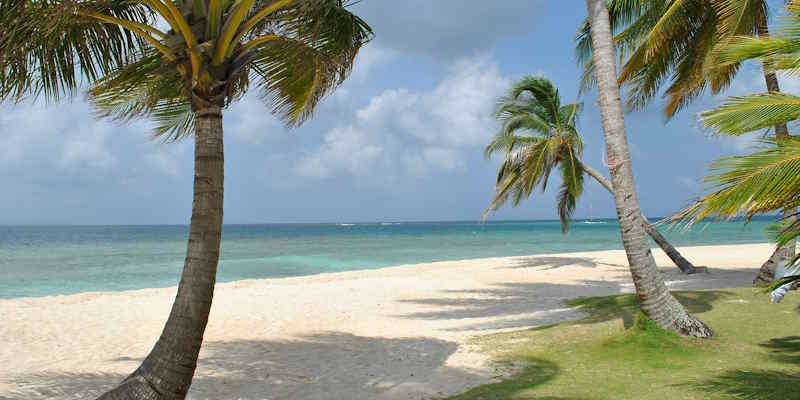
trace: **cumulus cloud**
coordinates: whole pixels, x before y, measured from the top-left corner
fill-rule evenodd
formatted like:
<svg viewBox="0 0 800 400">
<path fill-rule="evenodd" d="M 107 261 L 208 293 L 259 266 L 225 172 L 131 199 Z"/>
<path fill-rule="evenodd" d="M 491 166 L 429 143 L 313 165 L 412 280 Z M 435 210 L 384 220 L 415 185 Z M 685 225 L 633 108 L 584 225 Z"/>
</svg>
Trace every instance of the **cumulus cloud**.
<svg viewBox="0 0 800 400">
<path fill-rule="evenodd" d="M 121 124 L 95 119 L 87 104 L 83 102 L 69 102 L 56 105 L 46 105 L 33 103 L 9 104 L 0 105 L 0 139 L 4 144 L 0 149 L 0 173 L 14 174 L 18 184 L 31 184 L 35 182 L 65 181 L 82 177 L 96 176 L 95 184 L 110 186 L 137 176 L 160 176 L 177 177 L 185 160 L 184 156 L 186 144 L 165 144 L 152 140 L 147 123 L 143 121 Z"/>
<path fill-rule="evenodd" d="M 116 159 L 109 151 L 106 147 L 106 136 L 109 130 L 107 124 L 83 124 L 76 127 L 72 132 L 68 133 L 64 140 L 62 157 L 59 162 L 59 166 L 64 169 L 71 170 L 86 168 L 93 170 L 105 170 L 115 165 Z"/>
<path fill-rule="evenodd" d="M 85 118 L 89 113 L 83 103 L 69 103 L 58 106 L 45 106 L 40 104 L 24 103 L 15 107 L 5 106 L 0 121 L 0 139 L 4 144 L 0 153 L 0 166 L 9 169 L 29 168 L 38 165 L 51 169 L 74 170 L 86 167 L 98 169 L 106 169 L 114 165 L 116 160 L 107 148 L 106 138 L 111 131 L 111 125 L 107 123 L 94 123 Z"/>
<path fill-rule="evenodd" d="M 252 90 L 246 97 L 232 106 L 230 110 L 225 113 L 225 128 L 226 136 L 230 136 L 249 144 L 261 144 L 285 133 L 285 129 L 282 124 L 276 117 L 272 115 L 270 106 L 259 99 L 256 90 Z"/>
<path fill-rule="evenodd" d="M 371 165 L 379 161 L 384 150 L 382 146 L 370 142 L 369 138 L 356 128 L 352 126 L 337 127 L 325 136 L 324 142 L 316 153 L 303 159 L 296 167 L 297 173 L 303 176 L 315 178 L 323 178 L 339 172 L 354 175 L 367 175 Z"/>
<path fill-rule="evenodd" d="M 367 104 L 352 115 L 349 123 L 336 126 L 325 135 L 323 144 L 304 156 L 294 170 L 301 176 L 320 178 L 338 175 L 364 176 L 369 171 L 372 176 L 379 176 L 422 175 L 432 169 L 451 170 L 463 167 L 463 159 L 467 151 L 476 152 L 493 133 L 494 123 L 491 112 L 497 97 L 508 87 L 509 80 L 501 74 L 497 66 L 485 57 L 479 56 L 457 62 L 449 68 L 448 74 L 430 91 L 412 91 L 406 88 L 388 89 L 370 99 Z"/>
<path fill-rule="evenodd" d="M 184 157 L 188 146 L 175 144 L 170 145 L 161 145 L 143 155 L 144 164 L 151 170 L 159 174 L 174 178 L 178 178 L 183 176 L 182 171 L 186 163 Z"/>
<path fill-rule="evenodd" d="M 388 64 L 398 56 L 398 51 L 381 46 L 380 43 L 369 43 L 360 50 L 357 56 L 351 76 L 348 78 L 348 82 L 354 82 L 361 84 L 365 83 L 367 76 L 375 69 L 381 66 Z M 338 93 L 342 90 L 337 90 Z"/>
</svg>

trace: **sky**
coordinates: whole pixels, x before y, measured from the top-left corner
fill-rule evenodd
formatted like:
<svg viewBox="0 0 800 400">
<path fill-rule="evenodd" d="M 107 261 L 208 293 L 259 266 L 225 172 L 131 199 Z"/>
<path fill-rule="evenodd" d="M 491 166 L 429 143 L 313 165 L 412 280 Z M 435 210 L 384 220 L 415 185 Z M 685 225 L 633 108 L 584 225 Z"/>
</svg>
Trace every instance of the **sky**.
<svg viewBox="0 0 800 400">
<path fill-rule="evenodd" d="M 455 0 L 362 0 L 351 8 L 372 26 L 377 37 L 360 52 L 351 78 L 318 106 L 313 118 L 298 128 L 286 129 L 256 96 L 248 96 L 225 111 L 225 223 L 279 223 L 479 220 L 490 199 L 499 160 L 485 160 L 481 151 L 498 127 L 491 114 L 497 98 L 517 79 L 527 74 L 546 76 L 558 87 L 563 102 L 583 101 L 586 105 L 580 120 L 585 162 L 601 169 L 602 129 L 594 91 L 578 96 L 579 71 L 574 56 L 574 34 L 586 15 L 583 1 L 513 0 L 486 2 Z M 72 100 L 50 105 L 43 102 L 0 103 L 0 225 L 45 224 L 186 224 L 189 220 L 192 195 L 193 146 L 190 139 L 170 144 L 151 139 L 148 122 L 121 123 L 96 119 L 81 95 Z M 752 149 L 754 137 L 716 137 L 699 125 L 697 114 L 720 103 L 725 96 L 705 96 L 667 123 L 662 116 L 663 101 L 656 99 L 645 109 L 625 116 L 637 190 L 643 211 L 649 216 L 669 216 L 706 190 L 702 180 L 712 160 Z M 538 192 L 517 208 L 503 207 L 491 219 L 556 219 L 557 178 L 545 193 Z M 575 217 L 615 217 L 613 199 L 599 185 L 589 180 Z M 726 94 L 742 94 L 765 90 L 758 65 L 747 65 Z M 800 83 L 781 76 L 782 90 L 796 93 Z"/>
</svg>

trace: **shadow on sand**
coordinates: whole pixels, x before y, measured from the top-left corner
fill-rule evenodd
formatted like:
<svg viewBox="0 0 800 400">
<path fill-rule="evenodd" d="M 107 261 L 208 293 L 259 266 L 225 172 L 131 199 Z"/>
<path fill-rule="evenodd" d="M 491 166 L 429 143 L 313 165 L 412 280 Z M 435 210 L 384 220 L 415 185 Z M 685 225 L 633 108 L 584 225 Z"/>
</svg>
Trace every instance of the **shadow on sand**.
<svg viewBox="0 0 800 400">
<path fill-rule="evenodd" d="M 244 340 L 204 343 L 190 398 L 195 400 L 218 399 L 261 400 L 297 399 L 320 400 L 336 399 L 359 400 L 410 398 L 438 398 L 487 381 L 486 372 L 448 366 L 447 359 L 457 351 L 457 343 L 430 338 L 379 338 L 333 332 L 306 336 L 292 340 Z M 616 296 L 566 302 L 577 296 L 603 296 L 629 288 L 630 282 L 587 280 L 572 284 L 538 283 L 507 283 L 484 289 L 443 291 L 440 297 L 399 300 L 423 306 L 423 311 L 395 316 L 404 319 L 422 321 L 447 320 L 447 330 L 480 332 L 501 329 L 517 329 L 541 326 L 583 317 L 573 323 L 591 323 L 619 318 L 630 327 L 637 312 L 634 296 Z M 96 373 L 44 372 L 37 374 L 0 377 L 14 384 L 15 389 L 0 396 L 0 400 L 21 399 L 92 399 L 125 378 L 124 374 Z M 707 386 L 726 386 L 731 392 L 771 385 L 790 383 L 797 387 L 797 379 L 779 370 L 752 377 L 753 382 L 760 380 L 761 385 L 736 384 L 736 380 L 749 381 L 746 374 L 722 376 Z M 522 258 L 513 268 L 557 268 L 569 265 L 598 266 L 596 262 L 588 258 L 557 257 Z M 695 313 L 711 310 L 711 302 L 727 293 L 720 290 L 694 293 L 677 293 L 679 300 Z M 545 360 L 540 360 L 525 368 L 526 385 L 538 385 L 558 375 L 559 368 Z M 780 356 L 796 365 L 798 354 L 798 339 L 793 337 L 769 345 L 784 346 Z M 140 360 L 130 358 L 110 360 L 120 366 L 111 370 L 130 372 Z M 581 311 L 571 306 L 583 305 Z"/>
<path fill-rule="evenodd" d="M 528 327 L 553 323 L 582 316 L 581 312 L 566 305 L 566 299 L 575 297 L 577 293 L 588 294 L 603 294 L 621 291 L 621 283 L 608 281 L 584 281 L 579 284 L 529 283 L 506 283 L 485 289 L 469 290 L 450 290 L 442 292 L 442 297 L 400 300 L 400 301 L 423 306 L 428 310 L 396 316 L 400 318 L 416 320 L 454 320 L 455 326 L 447 330 L 454 331 L 478 331 Z"/>
<path fill-rule="evenodd" d="M 446 361 L 457 349 L 457 343 L 425 338 L 409 338 L 393 339 L 364 337 L 338 333 L 305 336 L 301 340 L 209 342 L 205 344 L 189 397 L 196 400 L 217 399 L 257 400 L 300 399 L 318 400 L 339 399 L 359 400 L 378 399 L 397 399 L 401 393 L 411 394 L 411 398 L 434 398 L 456 393 L 458 389 L 484 383 L 486 378 L 466 368 L 453 368 L 446 365 Z M 103 373 L 48 373 L 10 377 L 18 388 L 0 399 L 92 399 L 123 379 L 125 374 Z M 118 360 L 133 369 L 140 360 Z"/>
<path fill-rule="evenodd" d="M 589 315 L 585 318 L 573 322 L 577 324 L 592 324 L 617 319 L 622 319 L 625 328 L 631 328 L 640 309 L 635 295 L 626 296 L 581 297 L 567 302 L 570 306 L 579 307 Z M 726 296 L 733 296 L 731 292 L 717 290 L 689 292 L 675 291 L 671 292 L 682 305 L 692 314 L 700 314 L 714 309 L 712 303 Z"/>
<path fill-rule="evenodd" d="M 621 293 L 626 287 L 624 283 L 616 281 L 585 280 L 575 284 L 533 283 L 507 283 L 487 289 L 473 290 L 454 290 L 443 292 L 450 297 L 442 297 L 422 299 L 409 299 L 400 301 L 426 306 L 430 310 L 401 315 L 397 317 L 409 319 L 436 320 L 463 320 L 449 331 L 479 331 L 549 325 L 571 319 L 576 319 L 575 323 L 594 323 L 621 318 L 626 327 L 632 326 L 635 316 L 638 312 L 638 305 L 635 296 L 604 296 L 610 293 Z M 729 292 L 719 291 L 703 291 L 699 292 L 672 292 L 692 313 L 701 313 L 712 309 L 711 303 Z M 576 300 L 570 300 L 579 295 L 583 296 Z M 603 296 L 605 297 L 592 297 L 587 300 L 586 296 Z"/>
<path fill-rule="evenodd" d="M 540 270 L 550 270 L 570 266 L 575 266 L 589 268 L 595 268 L 601 265 L 617 267 L 627 268 L 627 265 L 613 264 L 600 262 L 595 259 L 586 257 L 543 256 L 533 256 L 531 257 L 518 257 L 511 260 L 512 265 L 500 267 L 503 269 L 528 268 L 536 268 Z"/>
</svg>

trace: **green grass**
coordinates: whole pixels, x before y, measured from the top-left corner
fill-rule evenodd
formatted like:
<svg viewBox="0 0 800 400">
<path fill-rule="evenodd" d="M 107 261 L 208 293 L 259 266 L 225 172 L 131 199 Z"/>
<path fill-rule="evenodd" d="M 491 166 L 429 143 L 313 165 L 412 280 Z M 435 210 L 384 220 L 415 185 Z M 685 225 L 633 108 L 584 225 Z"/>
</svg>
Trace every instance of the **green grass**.
<svg viewBox="0 0 800 400">
<path fill-rule="evenodd" d="M 629 295 L 577 299 L 570 304 L 582 307 L 590 315 L 581 320 L 522 331 L 479 337 L 473 342 L 493 356 L 497 363 L 516 366 L 519 372 L 502 382 L 478 387 L 450 400 L 531 399 L 635 399 L 654 398 L 677 399 L 800 399 L 800 293 L 790 293 L 781 304 L 769 304 L 769 295 L 750 289 L 732 289 L 717 291 L 675 292 L 683 304 L 715 330 L 715 338 L 707 340 L 683 338 L 661 329 L 646 318 L 640 318 L 635 298 Z"/>
</svg>

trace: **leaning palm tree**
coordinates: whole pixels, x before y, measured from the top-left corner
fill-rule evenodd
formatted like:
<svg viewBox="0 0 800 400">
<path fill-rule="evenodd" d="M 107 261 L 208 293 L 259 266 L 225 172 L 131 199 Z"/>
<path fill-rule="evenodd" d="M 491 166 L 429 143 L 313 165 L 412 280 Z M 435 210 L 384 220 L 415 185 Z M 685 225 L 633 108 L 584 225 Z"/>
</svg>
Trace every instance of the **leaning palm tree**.
<svg viewBox="0 0 800 400">
<path fill-rule="evenodd" d="M 613 190 L 609 181 L 599 172 L 582 161 L 583 142 L 577 127 L 577 122 L 583 107 L 582 102 L 562 105 L 559 92 L 549 80 L 543 77 L 526 76 L 513 85 L 507 96 L 501 98 L 495 114 L 502 126 L 484 151 L 487 158 L 496 153 L 502 153 L 505 157 L 499 168 L 496 183 L 496 192 L 484 216 L 500 207 L 511 197 L 514 206 L 530 196 L 538 185 L 545 191 L 551 173 L 557 166 L 561 173 L 561 187 L 558 197 L 558 211 L 563 231 L 566 231 L 577 201 L 582 194 L 584 173 L 592 177 L 613 195 Z M 678 252 L 650 223 L 644 226 L 651 237 L 684 273 L 695 273 L 695 267 Z"/>
<path fill-rule="evenodd" d="M 645 228 L 646 223 L 642 217 L 635 189 L 624 124 L 624 116 L 617 79 L 615 54 L 611 26 L 605 0 L 586 0 L 595 62 L 595 72 L 604 134 L 614 197 L 622 238 L 638 299 L 643 312 L 660 326 L 683 335 L 708 338 L 714 334 L 711 329 L 688 312 L 669 291 L 656 265 L 647 240 Z"/>
<path fill-rule="evenodd" d="M 726 89 L 741 67 L 739 62 L 720 63 L 714 48 L 738 36 L 768 38 L 768 0 L 608 0 L 608 6 L 617 54 L 623 64 L 617 81 L 627 88 L 626 106 L 631 110 L 641 109 L 660 93 L 661 88 L 669 83 L 663 94 L 666 101 L 664 111 L 667 118 L 671 117 L 709 89 L 716 94 Z M 587 21 L 578 32 L 577 55 L 584 68 L 584 88 L 593 85 L 592 47 Z M 774 273 L 775 265 L 794 255 L 794 242 L 778 247 L 763 265 L 753 284 L 759 285 L 769 281 Z M 763 70 L 767 91 L 780 92 L 776 74 L 768 68 Z M 776 137 L 780 139 L 789 136 L 785 122 L 772 125 Z M 787 209 L 783 211 L 786 218 L 791 218 L 795 211 Z"/>
<path fill-rule="evenodd" d="M 195 147 L 194 194 L 185 262 L 175 301 L 161 336 L 139 367 L 117 387 L 103 395 L 101 399 L 182 399 L 187 395 L 194 373 L 212 301 L 219 255 L 223 217 L 223 109 L 240 98 L 253 83 L 275 114 L 291 126 L 304 122 L 321 99 L 348 76 L 359 48 L 372 37 L 368 24 L 349 12 L 341 0 L 3 0 L 0 6 L 0 99 L 20 99 L 41 94 L 51 101 L 76 93 L 81 82 L 88 85 L 88 97 L 100 115 L 124 121 L 134 118 L 149 118 L 155 122 L 155 134 L 169 141 L 193 136 Z"/>
</svg>

